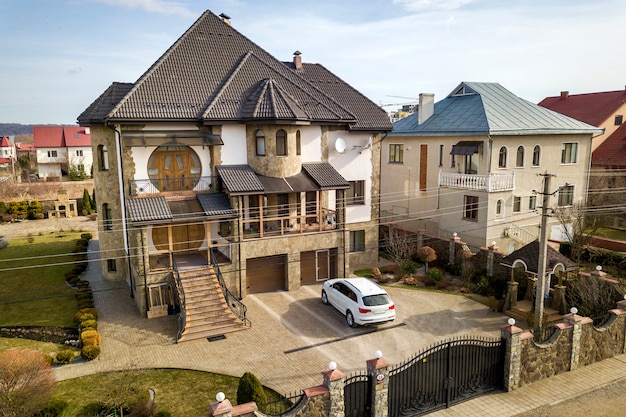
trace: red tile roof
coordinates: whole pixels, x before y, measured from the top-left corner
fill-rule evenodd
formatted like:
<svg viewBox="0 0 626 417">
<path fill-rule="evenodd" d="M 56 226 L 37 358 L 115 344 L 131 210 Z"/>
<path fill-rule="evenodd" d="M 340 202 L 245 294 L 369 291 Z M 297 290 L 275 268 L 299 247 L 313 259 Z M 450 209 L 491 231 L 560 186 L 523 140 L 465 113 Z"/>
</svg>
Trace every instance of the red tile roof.
<svg viewBox="0 0 626 417">
<path fill-rule="evenodd" d="M 0 142 L 0 147 L 11 147 L 13 146 L 11 142 L 10 142 L 8 137 L 6 136 L 2 136 L 2 138 Z"/>
<path fill-rule="evenodd" d="M 0 158 L 0 164 L 7 164 L 11 162 L 11 159 L 9 158 Z"/>
<path fill-rule="evenodd" d="M 592 154 L 592 164 L 594 165 L 626 168 L 626 123 L 624 123 L 599 146 Z"/>
<path fill-rule="evenodd" d="M 21 143 L 16 145 L 17 150 L 26 152 L 27 151 L 34 151 L 35 149 L 35 148 L 34 144 L 27 143 L 29 144 L 23 143 Z"/>
<path fill-rule="evenodd" d="M 566 92 L 562 92 L 560 96 L 548 97 L 541 101 L 539 105 L 565 115 L 592 125 L 598 127 L 612 115 L 617 110 L 626 103 L 626 89 L 623 90 L 570 95 Z"/>
<path fill-rule="evenodd" d="M 84 127 L 76 126 L 34 126 L 33 129 L 34 144 L 35 148 L 68 147 L 80 147 L 91 146 L 90 134 L 87 134 Z"/>
</svg>

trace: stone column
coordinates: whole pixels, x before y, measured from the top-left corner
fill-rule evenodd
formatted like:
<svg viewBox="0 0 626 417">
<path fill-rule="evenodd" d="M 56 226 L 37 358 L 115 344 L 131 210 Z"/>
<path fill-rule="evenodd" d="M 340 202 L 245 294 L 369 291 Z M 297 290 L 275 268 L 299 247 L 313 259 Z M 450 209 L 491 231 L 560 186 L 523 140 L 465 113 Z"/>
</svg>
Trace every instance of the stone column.
<svg viewBox="0 0 626 417">
<path fill-rule="evenodd" d="M 388 396 L 389 374 L 389 368 L 390 364 L 384 359 L 382 358 L 382 354 L 378 351 L 375 359 L 371 359 L 367 361 L 367 374 L 372 377 L 373 384 L 371 394 L 371 417 L 388 417 Z"/>
<path fill-rule="evenodd" d="M 494 273 L 494 251 L 498 250 L 498 248 L 495 244 L 495 242 L 493 242 L 491 246 L 488 247 L 487 262 L 487 276 L 492 277 Z"/>
<path fill-rule="evenodd" d="M 559 314 L 565 314 L 567 311 L 567 307 L 566 303 L 565 298 L 566 287 L 562 285 L 556 285 L 554 288 L 554 295 L 551 302 L 551 307 L 559 312 Z"/>
<path fill-rule="evenodd" d="M 425 229 L 418 229 L 416 233 L 417 233 L 417 250 L 424 246 L 424 235 L 426 231 Z"/>
<path fill-rule="evenodd" d="M 519 283 L 515 282 L 507 281 L 507 291 L 505 299 L 505 303 L 502 310 L 509 310 L 517 304 L 517 299 Z"/>
<path fill-rule="evenodd" d="M 501 328 L 501 338 L 505 340 L 504 380 L 504 389 L 508 392 L 518 388 L 520 384 L 521 366 L 521 346 L 522 336 L 529 332 L 525 332 L 520 328 L 515 325 L 515 320 L 511 318 L 508 325 Z"/>
<path fill-rule="evenodd" d="M 456 244 L 461 241 L 460 240 L 460 239 L 455 232 L 451 238 L 450 237 L 449 252 L 449 264 L 455 264 L 456 254 Z"/>
<path fill-rule="evenodd" d="M 210 416 L 215 417 L 231 417 L 232 415 L 233 406 L 228 399 L 223 399 L 222 401 L 218 401 L 214 402 L 209 405 L 210 409 Z M 218 395 L 220 394 L 222 393 L 218 393 Z"/>
<path fill-rule="evenodd" d="M 577 315 L 577 309 L 572 308 L 572 312 L 565 317 L 565 322 L 573 327 L 572 336 L 571 346 L 570 369 L 571 372 L 579 367 L 581 342 L 581 337 L 582 333 L 583 325 L 588 324 L 593 322 L 592 319 L 585 317 Z"/>
<path fill-rule="evenodd" d="M 324 379 L 323 385 L 327 387 L 329 391 L 330 401 L 330 407 L 328 417 L 345 417 L 344 394 L 344 374 L 340 371 L 336 369 L 336 363 L 330 362 L 328 370 L 322 372 Z"/>
</svg>

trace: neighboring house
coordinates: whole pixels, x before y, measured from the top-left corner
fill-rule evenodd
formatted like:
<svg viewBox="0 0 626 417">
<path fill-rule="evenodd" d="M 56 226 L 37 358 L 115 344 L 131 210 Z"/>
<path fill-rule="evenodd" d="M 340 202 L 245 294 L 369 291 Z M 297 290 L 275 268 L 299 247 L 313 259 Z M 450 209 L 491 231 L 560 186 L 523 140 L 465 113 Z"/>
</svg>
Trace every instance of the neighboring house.
<svg viewBox="0 0 626 417">
<path fill-rule="evenodd" d="M 16 156 L 15 147 L 11 141 L 8 136 L 2 136 L 0 143 L 0 170 L 7 172 L 12 172 L 13 166 Z"/>
<path fill-rule="evenodd" d="M 393 132 L 386 137 L 381 152 L 382 165 L 381 188 L 381 223 L 395 222 L 408 230 L 423 229 L 428 233 L 440 236 L 451 236 L 455 233 L 473 249 L 489 246 L 494 242 L 504 251 L 509 253 L 538 237 L 542 196 L 536 193 L 543 191 L 541 174 L 552 174 L 550 191 L 555 193 L 550 202 L 551 207 L 571 205 L 586 196 L 592 135 L 600 133 L 599 129 L 523 100 L 496 83 L 463 82 L 444 99 L 434 104 L 433 94 L 421 94 L 417 113 L 395 123 Z M 556 225 L 552 217 L 549 225 Z"/>
<path fill-rule="evenodd" d="M 89 126 L 96 159 L 94 174 L 100 223 L 99 234 L 103 274 L 108 279 L 127 280 L 141 313 L 149 313 L 162 304 L 161 294 L 165 294 L 169 309 L 180 303 L 166 294 L 189 292 L 185 278 L 176 291 L 174 266 L 184 264 L 193 258 L 207 269 L 218 264 L 226 287 L 239 298 L 257 292 L 294 289 L 334 277 L 346 276 L 355 269 L 376 266 L 378 259 L 378 217 L 380 145 L 381 134 L 392 130 L 386 112 L 319 64 L 304 64 L 298 51 L 290 62 L 281 62 L 234 29 L 225 15 L 222 19 L 207 10 L 135 83 L 114 83 L 77 118 L 81 126 Z"/>
<path fill-rule="evenodd" d="M 41 178 L 54 177 L 59 178 L 68 173 L 68 169 L 72 167 L 84 170 L 87 175 L 91 175 L 92 164 L 93 160 L 90 134 L 87 128 L 77 126 L 33 126 L 33 143 L 36 150 L 36 155 L 39 175 Z"/>
<path fill-rule="evenodd" d="M 16 152 L 20 171 L 22 172 L 22 176 L 26 179 L 29 178 L 30 174 L 37 170 L 36 150 L 33 143 L 16 143 Z"/>
<path fill-rule="evenodd" d="M 592 151 L 594 151 L 626 121 L 626 88 L 621 90 L 613 91 L 582 94 L 571 94 L 567 91 L 562 91 L 559 96 L 546 97 L 538 104 L 541 106 L 594 126 L 604 129 L 604 133 L 594 137 Z"/>
</svg>

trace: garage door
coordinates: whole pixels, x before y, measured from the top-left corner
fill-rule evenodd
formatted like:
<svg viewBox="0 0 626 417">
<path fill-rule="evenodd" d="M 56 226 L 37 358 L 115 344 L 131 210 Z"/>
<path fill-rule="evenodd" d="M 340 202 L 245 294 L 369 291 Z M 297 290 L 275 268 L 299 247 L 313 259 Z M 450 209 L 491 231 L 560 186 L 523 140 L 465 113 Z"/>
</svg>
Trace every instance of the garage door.
<svg viewBox="0 0 626 417">
<path fill-rule="evenodd" d="M 337 277 L 337 251 L 336 247 L 331 249 L 326 249 L 303 252 L 301 254 L 301 284 L 306 285 L 318 283 L 328 279 Z"/>
<path fill-rule="evenodd" d="M 246 277 L 248 294 L 267 292 L 285 289 L 287 261 L 287 255 L 278 255 L 269 257 L 253 258 L 247 259 L 246 264 Z"/>
</svg>

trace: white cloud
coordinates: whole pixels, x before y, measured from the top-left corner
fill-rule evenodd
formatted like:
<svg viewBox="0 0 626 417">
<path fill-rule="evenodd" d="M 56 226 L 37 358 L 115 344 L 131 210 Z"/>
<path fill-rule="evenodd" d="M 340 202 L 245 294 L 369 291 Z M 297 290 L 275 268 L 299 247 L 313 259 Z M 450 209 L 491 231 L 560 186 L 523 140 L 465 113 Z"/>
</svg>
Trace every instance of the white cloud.
<svg viewBox="0 0 626 417">
<path fill-rule="evenodd" d="M 120 6 L 132 9 L 142 9 L 149 12 L 166 15 L 177 15 L 192 18 L 197 18 L 198 16 L 197 12 L 193 12 L 184 4 L 176 1 L 160 0 L 96 0 L 94 1 L 114 6 Z"/>
<path fill-rule="evenodd" d="M 407 10 L 414 12 L 420 12 L 442 10 L 454 10 L 471 3 L 475 0 L 393 0 L 393 3 L 399 5 Z"/>
</svg>

